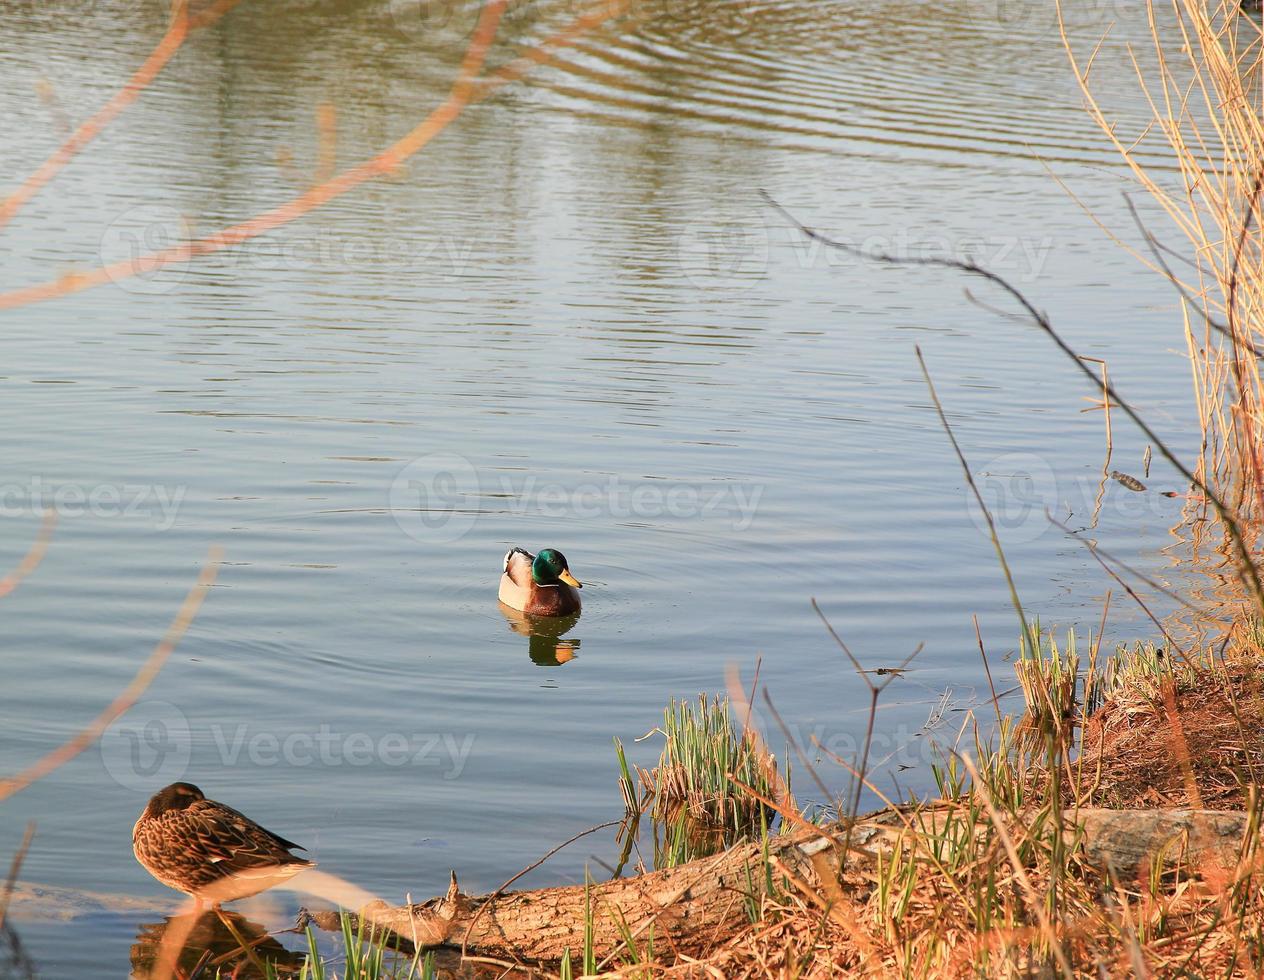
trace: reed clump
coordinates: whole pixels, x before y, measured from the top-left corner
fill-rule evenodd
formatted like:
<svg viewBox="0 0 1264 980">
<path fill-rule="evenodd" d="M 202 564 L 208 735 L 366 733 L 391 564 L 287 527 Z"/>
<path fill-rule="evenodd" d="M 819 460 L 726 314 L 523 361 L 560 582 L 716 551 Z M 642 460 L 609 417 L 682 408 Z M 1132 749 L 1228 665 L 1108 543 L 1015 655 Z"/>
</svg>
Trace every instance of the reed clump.
<svg viewBox="0 0 1264 980">
<path fill-rule="evenodd" d="M 1043 632 L 1036 623 L 1024 638 L 1023 654 L 1015 664 L 1015 672 L 1027 707 L 1015 730 L 1018 738 L 1037 739 L 1047 736 L 1063 743 L 1072 737 L 1081 684 L 1081 662 L 1075 631 L 1068 631 L 1061 645 L 1054 631 Z M 1091 693 L 1095 685 L 1096 671 L 1090 667 L 1082 684 Z M 1034 651 L 1029 648 L 1033 640 L 1038 646 Z M 1094 658 L 1097 648 L 1090 642 Z"/>
<path fill-rule="evenodd" d="M 656 868 L 670 867 L 716 853 L 739 842 L 760 837 L 778 819 L 773 803 L 779 800 L 781 782 L 776 763 L 744 726 L 735 725 L 729 700 L 700 694 L 696 700 L 672 700 L 664 712 L 663 725 L 655 731 L 665 738 L 658 765 L 651 769 L 636 768 L 638 788 L 634 790 L 622 746 L 617 745 L 621 770 L 621 785 L 625 805 L 634 817 L 648 811 L 653 831 Z"/>
<path fill-rule="evenodd" d="M 406 955 L 395 952 L 383 936 L 359 923 L 353 925 L 345 913 L 342 917 L 339 948 L 334 956 L 327 955 L 318 947 L 316 935 L 310 924 L 305 933 L 308 947 L 306 959 L 298 970 L 280 968 L 273 962 L 260 962 L 254 957 L 250 957 L 261 970 L 258 974 L 241 972 L 242 966 L 238 965 L 231 976 L 260 976 L 266 980 L 282 980 L 287 977 L 296 980 L 439 980 L 441 973 L 436 969 L 434 953 L 416 953 Z"/>
</svg>

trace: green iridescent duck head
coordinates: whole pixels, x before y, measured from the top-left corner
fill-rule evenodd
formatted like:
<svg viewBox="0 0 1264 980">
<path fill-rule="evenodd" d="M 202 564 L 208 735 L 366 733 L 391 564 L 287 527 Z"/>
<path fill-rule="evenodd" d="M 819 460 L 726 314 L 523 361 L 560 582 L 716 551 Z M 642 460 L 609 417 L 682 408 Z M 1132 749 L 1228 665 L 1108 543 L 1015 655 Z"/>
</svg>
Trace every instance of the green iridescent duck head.
<svg viewBox="0 0 1264 980">
<path fill-rule="evenodd" d="M 561 582 L 576 588 L 582 588 L 582 583 L 571 574 L 565 556 L 556 549 L 547 548 L 540 551 L 535 557 L 531 571 L 533 581 L 538 585 L 555 585 Z"/>
</svg>

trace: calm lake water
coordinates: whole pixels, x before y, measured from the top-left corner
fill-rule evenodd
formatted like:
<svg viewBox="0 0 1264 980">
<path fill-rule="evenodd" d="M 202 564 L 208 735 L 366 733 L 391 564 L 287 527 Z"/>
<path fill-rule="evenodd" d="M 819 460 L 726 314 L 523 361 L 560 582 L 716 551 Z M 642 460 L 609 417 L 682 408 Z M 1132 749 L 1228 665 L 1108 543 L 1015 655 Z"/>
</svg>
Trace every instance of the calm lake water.
<svg viewBox="0 0 1264 980">
<path fill-rule="evenodd" d="M 809 606 L 814 596 L 866 666 L 890 666 L 924 643 L 914 670 L 885 693 L 878 725 L 880 785 L 929 785 L 929 714 L 946 704 L 944 739 L 986 688 L 971 614 L 1007 687 L 1016 626 L 1003 581 L 915 362 L 920 344 L 963 448 L 998 513 L 1024 602 L 1047 625 L 1096 627 L 1109 582 L 1082 548 L 1044 520 L 1045 505 L 1079 528 L 1089 523 L 1105 450 L 1101 412 L 1082 412 L 1094 390 L 1030 327 L 970 303 L 964 287 L 1003 307 L 1004 298 L 947 271 L 894 269 L 806 246 L 759 198 L 760 188 L 835 237 L 900 254 L 968 254 L 1019 283 L 1084 353 L 1109 360 L 1112 375 L 1180 449 L 1195 445 L 1175 297 L 1098 229 L 1051 171 L 1109 226 L 1136 240 L 1122 197 L 1129 180 L 1085 115 L 1045 2 L 639 1 L 634 19 L 611 25 L 468 114 L 393 179 L 364 187 L 269 237 L 187 266 L 0 315 L 0 563 L 9 568 L 29 548 L 43 503 L 62 512 L 51 549 L 36 574 L 0 604 L 5 640 L 0 773 L 15 772 L 74 734 L 125 686 L 163 632 L 213 544 L 227 557 L 200 617 L 142 700 L 100 744 L 1 807 L 0 861 L 38 824 L 23 880 L 176 905 L 131 857 L 130 827 L 153 789 L 182 777 L 307 847 L 323 867 L 391 900 L 440 892 L 452 867 L 467 890 L 489 890 L 575 832 L 621 815 L 612 737 L 629 743 L 657 725 L 667 699 L 723 690 L 728 665 L 760 676 L 793 731 L 850 756 L 864 728 L 868 694 Z M 219 26 L 194 36 L 149 91 L 0 233 L 4 289 L 34 283 L 234 222 L 294 196 L 319 168 L 318 105 L 335 105 L 338 165 L 357 163 L 405 132 L 444 96 L 476 10 L 465 5 L 244 0 Z M 0 9 L 0 164 L 6 189 L 46 158 L 63 131 L 109 97 L 164 32 L 164 3 L 8 1 Z M 515 633 L 495 602 L 501 556 L 512 545 L 561 548 L 584 583 L 584 615 L 559 644 Z M 103 911 L 72 924 L 20 915 L 16 930 L 43 976 L 120 977 L 149 911 Z M 1106 485 L 1098 538 L 1149 572 L 1165 577 L 1180 502 Z M 522 881 L 527 886 L 579 881 L 617 859 L 612 832 L 578 842 Z M 495 63 L 579 7 L 516 4 L 504 28 Z M 1086 42 L 1117 17 L 1116 39 L 1141 38 L 1140 4 L 1083 4 L 1072 29 Z M 1117 46 L 1096 68 L 1124 124 L 1138 128 L 1145 115 Z M 1112 467 L 1141 477 L 1145 442 L 1116 415 Z M 1120 599 L 1111 609 L 1109 643 L 1147 633 L 1145 619 Z M 633 761 L 650 765 L 660 748 L 654 738 L 630 747 Z M 266 901 L 282 922 L 299 900 L 281 893 Z M 821 778 L 841 790 L 846 774 L 826 761 Z M 1147 484 L 1181 489 L 1157 463 Z"/>
</svg>

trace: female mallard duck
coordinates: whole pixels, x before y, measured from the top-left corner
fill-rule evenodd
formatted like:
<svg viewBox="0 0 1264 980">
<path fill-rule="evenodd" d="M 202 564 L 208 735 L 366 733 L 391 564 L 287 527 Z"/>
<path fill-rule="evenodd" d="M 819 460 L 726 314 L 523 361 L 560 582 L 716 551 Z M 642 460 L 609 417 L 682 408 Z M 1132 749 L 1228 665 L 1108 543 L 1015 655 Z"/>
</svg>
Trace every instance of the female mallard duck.
<svg viewBox="0 0 1264 980">
<path fill-rule="evenodd" d="M 536 556 L 516 546 L 506 554 L 499 589 L 499 597 L 501 602 L 530 616 L 567 616 L 579 611 L 581 605 L 578 591 L 583 585 L 570 573 L 565 555 L 555 549 L 544 549 Z"/>
<path fill-rule="evenodd" d="M 315 863 L 291 854 L 289 850 L 302 847 L 272 833 L 232 808 L 206 798 L 196 786 L 178 781 L 153 796 L 133 828 L 133 843 L 136 859 L 159 881 L 198 900 L 217 904 L 253 895 L 288 879 Z"/>
</svg>

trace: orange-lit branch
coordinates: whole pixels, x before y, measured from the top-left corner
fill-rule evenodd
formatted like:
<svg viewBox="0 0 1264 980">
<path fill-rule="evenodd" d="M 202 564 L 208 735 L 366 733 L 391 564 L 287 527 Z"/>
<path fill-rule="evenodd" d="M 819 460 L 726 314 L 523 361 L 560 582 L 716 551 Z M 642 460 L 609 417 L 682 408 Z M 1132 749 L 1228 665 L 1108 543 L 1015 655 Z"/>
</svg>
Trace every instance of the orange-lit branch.
<svg viewBox="0 0 1264 980">
<path fill-rule="evenodd" d="M 35 540 L 30 549 L 18 565 L 0 580 L 0 598 L 8 595 L 27 577 L 37 568 L 44 556 L 51 540 L 56 521 L 56 512 L 50 509 L 44 513 L 43 522 Z"/>
<path fill-rule="evenodd" d="M 151 53 L 123 87 L 100 109 L 73 131 L 50 157 L 11 194 L 0 203 L 0 229 L 85 146 L 136 99 L 174 56 L 192 31 L 215 23 L 236 4 L 239 0 L 219 0 L 196 15 L 189 15 L 187 0 L 179 0 L 173 5 L 172 20 L 167 31 Z"/>
<path fill-rule="evenodd" d="M 162 668 L 198 612 L 216 576 L 222 556 L 221 548 L 212 549 L 197 581 L 189 592 L 164 636 L 129 684 L 92 722 L 74 737 L 17 775 L 0 781 L 0 801 L 26 788 L 72 759 L 95 741 L 113 721 L 133 706 Z"/>
<path fill-rule="evenodd" d="M 403 162 L 421 150 L 471 106 L 525 75 L 532 67 L 547 61 L 551 50 L 574 43 L 579 36 L 618 15 L 626 8 L 626 0 L 603 4 L 599 10 L 581 16 L 525 54 L 480 82 L 477 78 L 498 27 L 507 0 L 488 0 L 462 63 L 461 71 L 447 99 L 409 133 L 374 157 L 311 188 L 282 205 L 220 231 L 152 253 L 65 276 L 55 280 L 0 293 L 0 310 L 39 302 L 154 271 L 199 256 L 213 254 L 269 232 L 303 216 L 365 182 L 395 173 Z"/>
<path fill-rule="evenodd" d="M 538 45 L 528 49 L 516 59 L 499 69 L 479 84 L 479 91 L 471 101 L 480 101 L 504 86 L 520 79 L 536 66 L 549 63 L 555 50 L 572 45 L 582 36 L 609 20 L 619 16 L 628 9 L 631 0 L 604 0 L 604 9 L 599 8 L 575 19 L 569 25 L 550 36 Z"/>
</svg>

